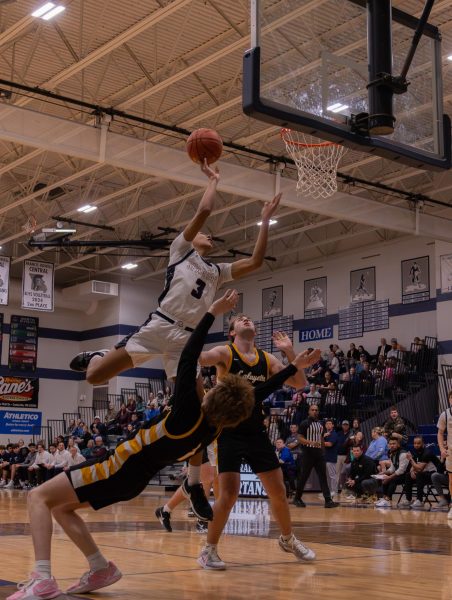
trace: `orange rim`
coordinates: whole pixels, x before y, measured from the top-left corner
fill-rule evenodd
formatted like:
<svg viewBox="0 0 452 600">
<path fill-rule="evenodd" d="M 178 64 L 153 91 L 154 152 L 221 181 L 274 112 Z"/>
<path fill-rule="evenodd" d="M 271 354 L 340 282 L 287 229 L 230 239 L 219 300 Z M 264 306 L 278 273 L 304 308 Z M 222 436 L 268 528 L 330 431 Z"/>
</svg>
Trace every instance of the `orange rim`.
<svg viewBox="0 0 452 600">
<path fill-rule="evenodd" d="M 334 146 L 342 148 L 344 147 L 340 144 L 332 142 L 328 142 L 314 143 L 309 144 L 296 141 L 288 139 L 285 136 L 286 132 L 290 134 L 291 130 L 284 127 L 281 131 L 281 137 L 285 143 L 295 146 L 304 148 L 315 147 L 327 147 Z"/>
</svg>

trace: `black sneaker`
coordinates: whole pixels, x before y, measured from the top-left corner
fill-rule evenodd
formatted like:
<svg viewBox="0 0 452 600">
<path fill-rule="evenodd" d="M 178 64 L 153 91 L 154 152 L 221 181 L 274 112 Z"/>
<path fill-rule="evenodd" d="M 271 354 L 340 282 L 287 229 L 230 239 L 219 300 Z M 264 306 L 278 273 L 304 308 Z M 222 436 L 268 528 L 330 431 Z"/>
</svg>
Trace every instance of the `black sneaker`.
<svg viewBox="0 0 452 600">
<path fill-rule="evenodd" d="M 294 498 L 293 502 L 292 503 L 294 506 L 299 507 L 305 508 L 307 506 L 301 498 Z"/>
<path fill-rule="evenodd" d="M 335 508 L 340 506 L 340 503 L 334 501 L 330 499 L 331 500 L 325 501 L 325 502 L 324 508 Z"/>
<path fill-rule="evenodd" d="M 163 510 L 163 507 L 160 507 L 155 510 L 155 515 L 166 530 L 168 532 L 172 532 L 171 520 L 171 516 L 169 512 Z"/>
<path fill-rule="evenodd" d="M 70 363 L 70 369 L 79 372 L 84 372 L 86 371 L 90 361 L 95 355 L 104 356 L 108 352 L 108 348 L 103 350 L 95 351 L 88 351 L 80 353 L 74 357 Z"/>
<path fill-rule="evenodd" d="M 202 534 L 203 534 L 208 532 L 208 522 L 203 520 L 198 519 L 196 525 L 196 532 Z"/>
<path fill-rule="evenodd" d="M 202 484 L 198 483 L 191 486 L 188 485 L 188 478 L 186 478 L 182 484 L 181 489 L 185 497 L 189 500 L 191 507 L 197 518 L 205 521 L 209 521 L 213 520 L 213 511 L 205 495 Z"/>
</svg>

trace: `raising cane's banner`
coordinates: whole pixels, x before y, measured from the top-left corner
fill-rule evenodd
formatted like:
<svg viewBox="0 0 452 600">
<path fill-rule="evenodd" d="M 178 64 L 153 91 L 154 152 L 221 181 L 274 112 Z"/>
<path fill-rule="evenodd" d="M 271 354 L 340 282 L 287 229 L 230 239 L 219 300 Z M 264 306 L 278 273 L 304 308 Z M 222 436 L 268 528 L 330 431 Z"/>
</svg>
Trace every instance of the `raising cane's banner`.
<svg viewBox="0 0 452 600">
<path fill-rule="evenodd" d="M 0 378 L 0 407 L 13 407 L 38 408 L 39 386 L 39 378 L 29 378 L 9 376 L 4 376 Z"/>
</svg>

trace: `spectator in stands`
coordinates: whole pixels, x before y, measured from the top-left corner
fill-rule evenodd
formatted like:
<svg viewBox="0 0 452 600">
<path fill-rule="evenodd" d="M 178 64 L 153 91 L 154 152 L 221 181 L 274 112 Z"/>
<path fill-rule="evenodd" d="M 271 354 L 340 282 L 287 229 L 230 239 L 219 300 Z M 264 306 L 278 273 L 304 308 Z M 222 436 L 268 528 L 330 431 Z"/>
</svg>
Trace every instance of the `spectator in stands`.
<svg viewBox="0 0 452 600">
<path fill-rule="evenodd" d="M 160 411 L 158 407 L 157 399 L 153 399 L 148 405 L 148 406 L 145 411 L 145 420 L 147 421 L 155 417 L 160 415 Z"/>
<path fill-rule="evenodd" d="M 298 463 L 301 452 L 301 446 L 299 441 L 298 430 L 298 425 L 293 422 L 290 426 L 290 431 L 288 436 L 285 442 L 286 447 L 291 451 L 293 456 L 296 463 Z"/>
<path fill-rule="evenodd" d="M 366 360 L 363 364 L 363 369 L 359 374 L 360 379 L 361 395 L 372 395 L 374 392 L 374 378 L 370 370 L 370 364 Z"/>
<path fill-rule="evenodd" d="M 74 436 L 70 436 L 67 441 L 66 449 L 69 451 L 71 447 L 76 447 L 77 450 L 79 450 L 79 448 Z"/>
<path fill-rule="evenodd" d="M 326 472 L 328 484 L 332 499 L 336 495 L 337 489 L 337 470 L 338 436 L 335 431 L 332 419 L 327 419 L 325 423 L 325 431 L 323 435 L 324 440 L 325 452 Z"/>
<path fill-rule="evenodd" d="M 362 447 L 358 446 L 352 447 L 353 460 L 351 464 L 349 476 L 345 483 L 346 488 L 359 500 L 363 495 L 365 500 L 371 500 L 376 493 L 378 486 L 378 482 L 371 477 L 376 473 L 377 469 L 374 461 L 363 453 Z"/>
<path fill-rule="evenodd" d="M 364 369 L 364 364 L 369 361 L 367 361 L 366 356 L 364 353 L 361 353 L 359 362 L 358 362 L 355 367 L 357 375 L 359 376 L 360 374 Z"/>
<path fill-rule="evenodd" d="M 163 405 L 164 403 L 164 392 L 161 390 L 160 389 L 157 393 L 157 398 L 156 396 L 157 402 L 159 407 Z"/>
<path fill-rule="evenodd" d="M 43 464 L 43 468 L 44 466 L 48 471 L 53 468 L 54 460 L 57 449 L 58 444 L 51 443 L 50 445 L 49 443 L 49 449 L 48 451 L 50 455 L 49 460 Z M 45 475 L 45 479 L 46 481 L 49 477 L 47 472 Z"/>
<path fill-rule="evenodd" d="M 380 356 L 382 357 L 383 363 L 385 358 L 386 358 L 388 353 L 391 349 L 391 345 L 387 344 L 387 340 L 385 338 L 381 338 L 380 343 L 380 344 L 377 349 L 376 356 L 375 354 L 375 358 L 378 362 Z"/>
<path fill-rule="evenodd" d="M 360 355 L 360 354 L 356 347 L 354 343 L 350 343 L 350 345 L 349 349 L 347 353 L 347 357 L 349 364 L 353 364 L 351 363 L 352 359 L 355 362 L 359 361 Z"/>
<path fill-rule="evenodd" d="M 391 341 L 391 349 L 388 351 L 387 356 L 388 359 L 393 358 L 395 359 L 397 364 L 401 361 L 402 357 L 402 351 L 405 349 L 400 345 L 398 343 L 397 338 L 392 338 Z"/>
<path fill-rule="evenodd" d="M 409 466 L 409 462 L 406 451 L 401 448 L 400 442 L 399 438 L 390 438 L 388 443 L 389 447 L 389 461 L 386 461 L 385 468 L 382 473 L 383 498 L 376 502 L 375 506 L 381 508 L 389 508 L 392 504 L 392 497 L 398 485 L 404 485 L 406 472 Z"/>
<path fill-rule="evenodd" d="M 132 428 L 133 433 L 134 432 L 138 429 L 141 424 L 141 422 L 138 417 L 138 414 L 136 413 L 132 413 L 131 418 L 130 424 Z"/>
<path fill-rule="evenodd" d="M 312 404 L 318 404 L 321 400 L 321 394 L 319 391 L 318 387 L 315 383 L 311 383 L 309 387 L 309 391 L 307 393 L 303 393 L 302 395 L 305 401 L 307 406 L 309 406 Z"/>
<path fill-rule="evenodd" d="M 360 356 L 363 355 L 365 356 L 365 361 L 369 362 L 369 364 L 371 360 L 371 356 L 367 350 L 361 345 L 360 346 L 359 344 L 358 349 Z"/>
<path fill-rule="evenodd" d="M 104 460 L 108 453 L 107 448 L 105 447 L 103 438 L 100 436 L 96 436 L 94 439 L 95 444 L 92 450 L 92 458 L 96 458 L 100 461 Z"/>
<path fill-rule="evenodd" d="M 72 434 L 75 438 L 82 438 L 84 433 L 83 426 L 84 424 L 82 420 L 80 419 L 79 419 L 76 424 L 76 428 L 74 430 Z"/>
<path fill-rule="evenodd" d="M 107 431 L 114 423 L 116 419 L 117 411 L 113 402 L 109 402 L 107 411 L 105 417 L 104 422 L 107 428 Z"/>
<path fill-rule="evenodd" d="M 5 487 L 10 477 L 10 467 L 11 461 L 13 457 L 13 444 L 9 443 L 5 449 L 3 446 L 0 459 L 0 470 L 1 474 L 0 487 Z"/>
<path fill-rule="evenodd" d="M 23 463 L 19 464 L 16 469 L 18 474 L 19 483 L 23 489 L 27 488 L 29 484 L 28 473 L 28 468 L 34 463 L 37 453 L 37 447 L 35 443 L 31 442 L 28 446 L 28 453 Z"/>
<path fill-rule="evenodd" d="M 81 431 L 82 431 L 82 435 L 78 437 L 74 438 L 80 449 L 86 448 L 88 442 L 92 437 L 91 431 L 90 430 L 86 424 L 82 422 Z"/>
<path fill-rule="evenodd" d="M 47 479 L 50 479 L 64 470 L 64 468 L 68 466 L 70 457 L 71 456 L 69 451 L 65 449 L 64 444 L 60 442 L 53 457 L 52 465 L 48 469 Z"/>
<path fill-rule="evenodd" d="M 357 417 L 353 418 L 351 428 L 351 437 L 355 436 L 357 433 L 361 431 L 361 426 L 359 418 L 355 418 Z"/>
<path fill-rule="evenodd" d="M 71 467 L 80 464 L 86 460 L 84 456 L 80 453 L 76 447 L 74 446 L 75 447 L 71 447 L 69 453 L 70 453 L 70 457 L 68 458 L 68 462 L 67 466 L 64 467 L 64 471 L 68 471 Z"/>
<path fill-rule="evenodd" d="M 340 362 L 338 357 L 334 351 L 330 354 L 329 366 L 329 370 L 331 371 L 333 379 L 336 381 L 340 380 L 339 379 L 340 367 Z"/>
<path fill-rule="evenodd" d="M 384 434 L 388 440 L 391 438 L 395 438 L 399 440 L 401 444 L 406 443 L 407 439 L 406 430 L 406 426 L 404 420 L 399 416 L 397 407 L 393 406 L 390 409 L 390 415 L 388 419 L 383 426 Z"/>
<path fill-rule="evenodd" d="M 166 386 L 165 388 L 164 395 L 164 401 L 168 402 L 172 394 L 170 386 Z"/>
<path fill-rule="evenodd" d="M 379 427 L 374 427 L 371 432 L 372 440 L 366 452 L 366 455 L 377 463 L 388 460 L 388 453 L 389 449 L 387 440 L 383 433 L 383 429 Z"/>
<path fill-rule="evenodd" d="M 345 399 L 340 390 L 338 390 L 337 385 L 333 380 L 328 386 L 328 390 L 325 398 L 324 405 L 324 409 L 325 415 L 329 418 L 333 418 L 337 421 L 340 421 L 344 417 L 346 409 L 346 403 Z"/>
<path fill-rule="evenodd" d="M 95 439 L 97 436 L 101 436 L 104 440 L 105 442 L 107 435 L 107 429 L 104 423 L 101 422 L 101 419 L 99 415 L 96 415 L 93 422 L 90 427 L 90 429 Z"/>
<path fill-rule="evenodd" d="M 136 409 L 135 413 L 137 414 L 138 418 L 139 421 L 143 420 L 145 408 L 145 402 L 143 398 L 139 395 L 137 393 L 136 402 Z"/>
<path fill-rule="evenodd" d="M 132 396 L 128 396 L 126 407 L 127 411 L 131 414 L 135 412 L 136 412 L 136 401 L 134 397 Z"/>
<path fill-rule="evenodd" d="M 283 439 L 278 438 L 275 443 L 277 456 L 282 469 L 284 481 L 286 488 L 286 496 L 290 497 L 295 491 L 296 463 L 290 450 L 286 447 Z"/>
<path fill-rule="evenodd" d="M 306 378 L 309 383 L 319 384 L 322 382 L 324 370 L 324 362 L 320 357 L 319 361 L 307 369 L 306 374 Z M 311 352 L 315 349 L 308 349 L 308 352 Z"/>
<path fill-rule="evenodd" d="M 4 489 L 14 489 L 15 480 L 17 471 L 17 466 L 24 462 L 25 458 L 20 451 L 20 447 L 17 443 L 12 446 L 12 451 L 9 458 L 9 475 L 10 481 L 4 487 Z"/>
<path fill-rule="evenodd" d="M 45 478 L 46 470 L 45 465 L 50 461 L 51 457 L 50 453 L 45 450 L 44 442 L 37 443 L 37 451 L 35 459 L 32 464 L 28 467 L 28 476 L 29 482 L 31 486 L 39 485 L 43 482 Z"/>
<path fill-rule="evenodd" d="M 74 435 L 74 431 L 75 431 L 77 427 L 75 419 L 71 419 L 68 426 L 66 429 L 65 433 L 65 437 L 70 437 L 68 436 Z"/>
<path fill-rule="evenodd" d="M 95 448 L 95 443 L 93 439 L 91 438 L 92 439 L 88 440 L 86 448 L 82 449 L 81 451 L 82 455 L 85 459 L 89 459 L 92 458 L 92 453 L 94 446 Z"/>
<path fill-rule="evenodd" d="M 348 440 L 352 434 L 350 428 L 350 424 L 348 420 L 343 420 L 341 426 L 341 430 L 338 431 L 337 450 L 338 448 L 337 467 L 337 480 L 339 483 L 341 476 L 347 456 L 348 452 Z M 338 486 L 338 493 L 341 493 L 341 488 Z"/>
<path fill-rule="evenodd" d="M 318 388 L 322 395 L 324 395 L 328 392 L 329 386 L 329 384 L 333 382 L 334 380 L 332 372 L 329 369 L 324 372 L 322 381 L 321 382 Z"/>
<path fill-rule="evenodd" d="M 131 415 L 128 411 L 125 404 L 121 404 L 120 409 L 116 417 L 116 419 L 121 430 L 121 432 L 125 431 L 127 427 L 127 425 L 130 421 Z"/>
<path fill-rule="evenodd" d="M 438 468 L 442 468 L 439 460 L 431 449 L 426 447 L 422 436 L 416 436 L 413 441 L 413 451 L 406 454 L 410 467 L 406 474 L 404 488 L 406 499 L 400 504 L 414 508 L 422 508 L 424 505 L 424 487 L 432 482 L 432 474 L 436 472 Z M 416 485 L 416 501 L 412 502 L 413 485 Z"/>
</svg>

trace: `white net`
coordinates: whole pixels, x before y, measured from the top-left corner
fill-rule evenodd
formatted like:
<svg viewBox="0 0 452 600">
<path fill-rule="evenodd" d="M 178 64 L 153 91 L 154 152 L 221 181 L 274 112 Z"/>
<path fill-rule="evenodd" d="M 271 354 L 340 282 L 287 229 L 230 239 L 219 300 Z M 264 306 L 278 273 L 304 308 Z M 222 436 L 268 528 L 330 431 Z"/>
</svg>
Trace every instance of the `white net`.
<svg viewBox="0 0 452 600">
<path fill-rule="evenodd" d="M 26 222 L 22 225 L 22 229 L 28 234 L 34 233 L 36 229 L 37 225 L 37 221 L 36 217 L 32 214 L 31 213 L 28 217 Z"/>
<path fill-rule="evenodd" d="M 293 132 L 288 129 L 282 129 L 281 134 L 288 153 L 294 161 L 298 170 L 297 193 L 305 195 L 309 195 L 314 198 L 326 198 L 337 192 L 337 166 L 345 150 L 343 146 L 331 142 L 315 143 L 312 137 L 299 132 Z"/>
</svg>

